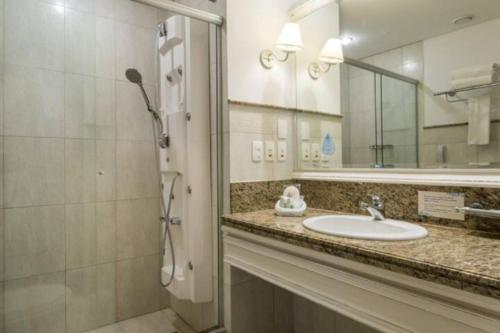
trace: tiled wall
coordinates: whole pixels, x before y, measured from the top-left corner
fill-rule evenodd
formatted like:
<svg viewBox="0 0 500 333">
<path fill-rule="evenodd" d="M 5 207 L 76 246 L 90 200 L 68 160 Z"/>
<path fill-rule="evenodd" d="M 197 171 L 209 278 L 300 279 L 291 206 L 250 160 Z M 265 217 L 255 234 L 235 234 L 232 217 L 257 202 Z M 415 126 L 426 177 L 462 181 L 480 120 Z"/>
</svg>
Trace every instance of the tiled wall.
<svg viewBox="0 0 500 333">
<path fill-rule="evenodd" d="M 246 181 L 286 179 L 290 177 L 295 162 L 294 143 L 294 112 L 281 109 L 261 106 L 243 105 L 236 103 L 230 103 L 230 163 L 231 181 Z M 256 140 L 261 141 L 274 141 L 276 146 L 278 141 L 282 141 L 286 142 L 288 155 L 286 161 L 278 161 L 276 158 L 272 161 L 252 162 L 252 142 Z M 278 120 L 282 120 L 286 121 L 287 127 L 287 139 L 281 140 L 278 139 Z"/>
<path fill-rule="evenodd" d="M 3 92 L 1 137 L 3 150 L 1 199 L 2 209 L 1 284 L 3 312 L 0 332 L 79 332 L 159 309 L 168 301 L 159 284 L 160 243 L 158 187 L 150 118 L 137 87 L 127 82 L 123 73 L 129 66 L 141 70 L 148 94 L 154 96 L 155 69 L 154 58 L 156 25 L 164 13 L 128 0 L 2 0 L 2 12 L 4 37 L 2 55 Z"/>
</svg>

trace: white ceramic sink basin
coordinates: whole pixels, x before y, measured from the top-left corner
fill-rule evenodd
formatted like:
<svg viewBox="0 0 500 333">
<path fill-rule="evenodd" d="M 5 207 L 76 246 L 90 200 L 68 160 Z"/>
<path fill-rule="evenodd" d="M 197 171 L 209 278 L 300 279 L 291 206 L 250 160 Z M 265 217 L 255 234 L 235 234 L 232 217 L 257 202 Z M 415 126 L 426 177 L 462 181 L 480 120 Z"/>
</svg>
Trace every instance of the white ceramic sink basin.
<svg viewBox="0 0 500 333">
<path fill-rule="evenodd" d="M 381 221 L 376 221 L 370 216 L 330 215 L 332 216 L 322 216 L 314 217 L 304 220 L 303 225 L 308 229 L 320 233 L 338 236 L 353 238 L 372 240 L 385 240 L 389 241 L 404 240 L 412 240 L 426 237 L 428 233 L 426 229 L 418 225 L 406 222 L 388 219 Z"/>
</svg>

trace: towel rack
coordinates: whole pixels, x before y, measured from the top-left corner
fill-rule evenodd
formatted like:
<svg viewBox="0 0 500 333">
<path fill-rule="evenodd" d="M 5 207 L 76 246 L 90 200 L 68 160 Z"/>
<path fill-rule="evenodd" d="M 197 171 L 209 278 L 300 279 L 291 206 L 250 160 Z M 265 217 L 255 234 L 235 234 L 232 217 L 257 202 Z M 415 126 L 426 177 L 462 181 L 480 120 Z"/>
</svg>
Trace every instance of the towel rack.
<svg viewBox="0 0 500 333">
<path fill-rule="evenodd" d="M 492 83 L 467 87 L 451 90 L 434 93 L 434 96 L 440 96 L 445 95 L 448 102 L 452 103 L 461 102 L 465 102 L 469 100 L 467 99 L 461 98 L 457 96 L 458 93 L 463 92 L 480 89 L 490 88 L 491 87 L 500 86 L 500 82 L 495 82 L 493 83 Z M 450 99 L 452 98 L 457 98 L 455 99 Z"/>
<path fill-rule="evenodd" d="M 476 216 L 489 218 L 500 219 L 500 210 L 488 209 L 483 209 L 482 205 L 478 203 L 474 203 L 469 207 L 457 207 L 455 208 L 457 212 L 463 213 L 469 215 L 474 215 Z"/>
</svg>

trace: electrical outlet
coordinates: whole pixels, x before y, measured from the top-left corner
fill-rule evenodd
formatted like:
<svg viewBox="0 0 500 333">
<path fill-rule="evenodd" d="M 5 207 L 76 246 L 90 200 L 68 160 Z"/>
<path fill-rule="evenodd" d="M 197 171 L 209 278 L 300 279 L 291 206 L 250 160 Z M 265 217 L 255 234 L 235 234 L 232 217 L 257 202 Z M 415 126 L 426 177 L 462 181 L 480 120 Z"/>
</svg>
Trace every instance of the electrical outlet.
<svg viewBox="0 0 500 333">
<path fill-rule="evenodd" d="M 311 146 L 311 159 L 314 161 L 320 161 L 321 157 L 320 151 L 320 147 L 319 143 L 312 143 Z"/>
<path fill-rule="evenodd" d="M 286 161 L 287 159 L 287 142 L 285 141 L 279 141 L 278 144 L 278 160 L 281 161 Z"/>
<path fill-rule="evenodd" d="M 311 158 L 311 147 L 310 143 L 302 143 L 302 160 L 305 161 L 309 161 Z"/>
<path fill-rule="evenodd" d="M 274 161 L 275 157 L 275 143 L 272 141 L 266 141 L 265 144 L 265 160 L 268 161 Z"/>
</svg>

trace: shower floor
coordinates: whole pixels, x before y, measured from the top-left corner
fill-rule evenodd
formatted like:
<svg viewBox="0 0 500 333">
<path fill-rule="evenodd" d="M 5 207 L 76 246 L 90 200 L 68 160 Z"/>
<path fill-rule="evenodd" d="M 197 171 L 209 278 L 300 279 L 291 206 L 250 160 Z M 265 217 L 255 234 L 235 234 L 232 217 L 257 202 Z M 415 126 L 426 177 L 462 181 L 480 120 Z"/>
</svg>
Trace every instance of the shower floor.
<svg viewBox="0 0 500 333">
<path fill-rule="evenodd" d="M 93 330 L 85 332 L 88 333 L 164 333 L 196 333 L 170 309 L 164 310 L 137 317 Z"/>
</svg>

